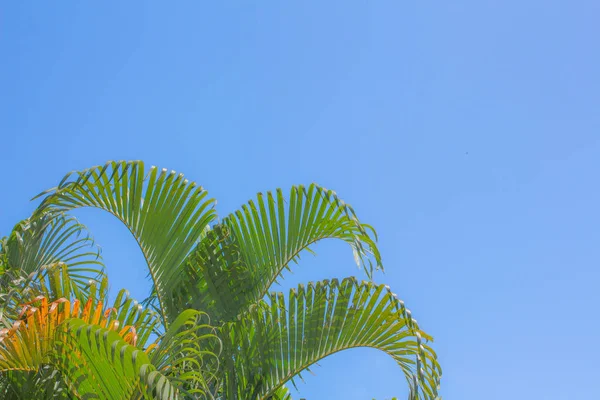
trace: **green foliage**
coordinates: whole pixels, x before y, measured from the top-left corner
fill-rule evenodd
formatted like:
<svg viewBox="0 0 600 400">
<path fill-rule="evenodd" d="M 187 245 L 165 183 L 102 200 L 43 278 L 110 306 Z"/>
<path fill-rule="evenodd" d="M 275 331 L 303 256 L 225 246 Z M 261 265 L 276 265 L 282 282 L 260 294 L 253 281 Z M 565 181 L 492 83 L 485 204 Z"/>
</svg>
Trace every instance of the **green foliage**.
<svg viewBox="0 0 600 400">
<path fill-rule="evenodd" d="M 54 278 L 54 290 L 58 289 L 58 274 L 65 277 L 62 281 L 62 291 L 56 294 L 61 296 L 78 298 L 82 300 L 89 297 L 91 289 L 105 278 L 102 261 L 98 249 L 84 227 L 73 217 L 58 213 L 52 216 L 40 212 L 38 215 L 18 223 L 9 236 L 0 240 L 0 313 L 0 321 L 7 323 L 6 317 L 14 319 L 20 304 L 26 303 L 41 294 L 47 294 L 52 287 L 50 279 Z"/>
<path fill-rule="evenodd" d="M 46 195 L 37 212 L 55 214 L 82 207 L 94 207 L 107 211 L 125 224 L 137 241 L 145 257 L 156 292 L 160 310 L 165 326 L 169 323 L 168 316 L 175 316 L 179 313 L 172 305 L 169 295 L 182 280 L 181 268 L 186 257 L 210 222 L 214 220 L 216 216 L 213 206 L 214 200 L 208 198 L 204 189 L 189 181 L 181 174 L 153 167 L 146 171 L 143 162 L 111 162 L 79 172 L 67 174 L 58 186 L 39 195 Z"/>
<path fill-rule="evenodd" d="M 354 210 L 333 192 L 316 185 L 292 187 L 286 199 L 280 189 L 258 196 L 218 222 L 214 203 L 205 190 L 176 172 L 144 167 L 144 163 L 120 161 L 68 174 L 58 186 L 39 195 L 44 198 L 32 217 L 16 225 L 10 235 L 0 241 L 0 397 L 8 399 L 28 398 L 45 399 L 292 399 L 287 384 L 296 385 L 296 379 L 318 361 L 337 352 L 358 347 L 373 347 L 393 357 L 408 382 L 409 399 L 437 399 L 441 370 L 434 351 L 426 344 L 433 339 L 420 329 L 410 312 L 388 287 L 352 277 L 301 285 L 287 293 L 269 293 L 271 286 L 319 240 L 336 239 L 349 243 L 357 263 L 370 279 L 375 271 L 383 268 L 374 230 L 359 220 Z M 106 304 L 108 282 L 98 253 L 84 227 L 67 213 L 78 207 L 94 207 L 107 211 L 125 224 L 138 243 L 147 261 L 153 294 L 140 304 L 122 290 L 109 308 Z"/>
<path fill-rule="evenodd" d="M 291 381 L 304 370 L 321 359 L 342 350 L 359 347 L 369 347 L 384 351 L 394 358 L 404 373 L 415 397 L 432 398 L 437 397 L 438 375 L 441 371 L 433 351 L 423 341 L 431 338 L 420 330 L 404 306 L 386 286 L 366 282 L 358 283 L 355 278 L 347 278 L 340 282 L 336 280 L 310 283 L 291 290 L 286 302 L 283 293 L 271 293 L 268 301 L 262 301 L 250 309 L 240 320 L 225 325 L 223 337 L 230 338 L 224 356 L 232 359 L 224 376 L 231 381 L 236 393 L 247 393 L 249 386 L 258 398 L 267 398 L 278 390 L 283 383 Z"/>
</svg>

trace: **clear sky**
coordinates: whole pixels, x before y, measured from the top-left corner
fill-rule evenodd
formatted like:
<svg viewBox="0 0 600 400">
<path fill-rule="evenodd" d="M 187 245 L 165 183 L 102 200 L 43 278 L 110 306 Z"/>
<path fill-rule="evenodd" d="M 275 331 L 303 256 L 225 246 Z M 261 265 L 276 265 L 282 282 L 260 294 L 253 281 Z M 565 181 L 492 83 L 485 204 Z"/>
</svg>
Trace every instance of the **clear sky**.
<svg viewBox="0 0 600 400">
<path fill-rule="evenodd" d="M 4 2 L 0 9 L 0 163 L 3 187 L 0 198 L 0 231 L 3 235 L 35 208 L 29 198 L 58 183 L 66 172 L 118 159 L 143 159 L 146 163 L 177 170 L 206 187 L 217 200 L 222 217 L 261 191 L 313 181 L 335 190 L 366 221 L 377 228 L 387 273 L 375 276 L 403 297 L 422 327 L 436 338 L 435 347 L 444 370 L 442 393 L 445 399 L 599 399 L 600 213 L 600 1 L 380 1 L 346 1 Z M 353 350 L 326 359 L 308 375 L 296 399 L 360 399 L 404 397 L 407 389 L 400 371 L 388 357 L 373 350 Z M 100 243 L 114 289 L 125 286 L 141 299 L 149 288 L 141 255 L 124 226 L 96 210 L 77 212 Z M 359 274 L 348 247 L 328 241 L 317 246 L 318 257 L 305 256 L 299 268 L 282 283 L 285 287 L 304 281 Z"/>
</svg>

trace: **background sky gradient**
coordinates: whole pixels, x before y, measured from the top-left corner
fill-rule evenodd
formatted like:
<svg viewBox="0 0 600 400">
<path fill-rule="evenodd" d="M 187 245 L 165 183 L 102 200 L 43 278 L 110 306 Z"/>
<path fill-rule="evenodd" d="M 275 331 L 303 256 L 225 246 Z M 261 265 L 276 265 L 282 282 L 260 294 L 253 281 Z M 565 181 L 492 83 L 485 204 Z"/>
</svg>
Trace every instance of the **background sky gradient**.
<svg viewBox="0 0 600 400">
<path fill-rule="evenodd" d="M 0 9 L 0 165 L 3 187 L 0 198 L 0 233 L 5 235 L 37 205 L 28 199 L 59 182 L 65 173 L 116 159 L 142 159 L 147 163 L 179 171 L 210 190 L 222 217 L 262 191 L 313 181 L 336 191 L 364 221 L 377 228 L 387 273 L 376 275 L 404 299 L 421 326 L 436 338 L 434 345 L 443 368 L 442 393 L 445 399 L 598 399 L 600 324 L 598 320 L 600 264 L 600 130 L 600 1 L 426 1 L 330 1 L 25 2 L 4 2 Z M 308 373 L 294 398 L 337 399 L 405 398 L 407 390 L 402 373 L 386 355 L 361 348 L 329 357 Z M 149 288 L 141 252 L 119 221 L 94 209 L 76 212 L 102 247 L 113 289 L 127 287 L 140 300 Z M 326 241 L 281 283 L 285 287 L 310 280 L 360 274 L 347 245 Z"/>
</svg>

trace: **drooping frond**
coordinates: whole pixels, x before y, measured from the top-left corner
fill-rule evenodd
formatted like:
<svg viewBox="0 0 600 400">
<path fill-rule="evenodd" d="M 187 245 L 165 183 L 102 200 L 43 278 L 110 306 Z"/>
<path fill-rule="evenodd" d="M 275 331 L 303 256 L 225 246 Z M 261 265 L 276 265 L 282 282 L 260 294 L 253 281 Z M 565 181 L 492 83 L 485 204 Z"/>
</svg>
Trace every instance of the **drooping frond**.
<svg viewBox="0 0 600 400">
<path fill-rule="evenodd" d="M 66 292 L 60 296 L 69 297 L 73 296 L 80 299 L 89 298 L 90 283 L 101 281 L 104 276 L 103 267 L 99 253 L 85 227 L 73 217 L 57 214 L 52 216 L 42 213 L 37 216 L 23 221 L 16 225 L 10 236 L 4 239 L 0 249 L 0 262 L 3 272 L 0 276 L 0 319 L 4 318 L 5 313 L 13 311 L 22 299 L 32 298 L 40 294 L 39 290 L 51 269 L 58 263 L 65 267 L 63 274 L 68 275 Z"/>
<path fill-rule="evenodd" d="M 148 350 L 152 364 L 174 383 L 181 391 L 194 398 L 214 398 L 219 387 L 219 382 L 217 374 L 219 369 L 219 356 L 221 349 L 221 342 L 214 327 L 210 325 L 207 314 L 199 311 L 190 309 L 182 312 L 170 325 L 168 330 L 159 339 L 156 345 L 151 345 Z"/>
<path fill-rule="evenodd" d="M 73 297 L 81 301 L 85 302 L 91 299 L 98 301 L 105 298 L 107 293 L 107 279 L 104 275 L 101 280 L 90 280 L 86 286 L 81 288 L 76 285 L 79 283 L 72 279 L 69 273 L 69 269 L 67 265 L 59 262 L 53 264 L 45 265 L 25 279 L 19 280 L 18 285 L 14 285 L 5 295 L 6 300 L 3 305 L 4 324 L 7 320 L 16 319 L 18 314 L 21 310 L 23 304 L 27 304 L 38 298 L 44 297 L 48 299 L 69 298 Z"/>
<path fill-rule="evenodd" d="M 143 309 L 122 290 L 119 294 L 112 308 L 103 307 L 107 285 L 106 276 L 100 283 L 92 282 L 87 289 L 88 299 L 83 301 L 76 298 L 72 301 L 67 300 L 73 285 L 65 263 L 56 263 L 43 268 L 38 279 L 34 280 L 37 285 L 35 290 L 19 291 L 12 299 L 16 305 L 21 304 L 19 312 L 6 314 L 13 317 L 9 327 L 0 330 L 0 381 L 5 384 L 0 389 L 0 398 L 11 399 L 55 399 L 72 398 L 73 391 L 67 386 L 64 373 L 53 362 L 57 342 L 61 342 L 60 332 L 62 323 L 72 318 L 79 318 L 90 324 L 96 324 L 117 331 L 127 341 L 142 347 L 156 328 L 159 322 L 155 314 Z"/>
<path fill-rule="evenodd" d="M 239 321 L 225 325 L 223 337 L 232 339 L 223 346 L 230 398 L 239 398 L 250 389 L 259 387 L 257 398 L 266 399 L 285 383 L 322 358 L 342 350 L 359 347 L 369 347 L 381 350 L 393 357 L 405 374 L 410 390 L 410 399 L 436 399 L 441 371 L 434 352 L 425 342 L 432 339 L 420 329 L 410 313 L 387 287 L 369 282 L 358 283 L 355 278 L 347 278 L 340 282 L 333 280 L 302 285 L 290 291 L 287 303 L 282 293 L 270 293 L 270 302 L 261 302 Z"/>
<path fill-rule="evenodd" d="M 79 398 L 93 398 L 110 400 L 133 399 L 155 399 L 168 400 L 178 398 L 177 390 L 162 373 L 156 370 L 149 360 L 148 356 L 143 351 L 121 337 L 118 333 L 107 328 L 87 323 L 79 319 L 70 319 L 61 325 L 60 340 L 55 342 L 56 348 L 52 362 L 65 376 L 72 392 Z"/>
<path fill-rule="evenodd" d="M 94 315 L 106 314 L 107 323 L 115 323 L 119 326 L 133 326 L 137 332 L 139 346 L 144 346 L 152 334 L 157 332 L 159 321 L 156 313 L 151 310 L 143 308 L 135 299 L 131 298 L 126 290 L 119 291 L 112 306 L 108 308 L 104 306 L 107 295 L 108 281 L 105 275 L 100 282 L 93 281 L 88 285 L 86 296 L 68 302 L 73 305 L 73 312 L 82 312 L 87 309 L 94 308 Z M 55 301 L 61 301 L 69 298 L 72 291 L 73 284 L 67 268 L 63 263 L 48 265 L 41 272 L 39 277 L 35 280 L 36 284 L 35 290 L 22 290 L 12 298 L 13 304 L 10 308 L 19 312 L 11 312 L 12 320 L 20 319 L 23 314 L 42 299 L 47 303 Z M 77 314 L 70 317 L 84 318 L 82 315 Z"/>
<path fill-rule="evenodd" d="M 94 324 L 78 319 L 67 320 L 66 335 L 59 347 L 57 364 L 67 377 L 74 391 L 80 394 L 94 394 L 103 399 L 162 399 L 169 400 L 181 398 L 209 399 L 218 389 L 218 381 L 216 375 L 218 368 L 218 354 L 220 342 L 213 329 L 205 319 L 206 314 L 193 310 L 187 310 L 174 320 L 165 334 L 160 337 L 158 342 L 151 345 L 143 351 L 121 330 L 118 337 L 109 326 Z"/>
<path fill-rule="evenodd" d="M 35 217 L 25 220 L 15 226 L 5 245 L 8 268 L 22 271 L 25 275 L 34 272 L 42 266 L 60 262 L 70 266 L 70 274 L 73 280 L 87 284 L 91 274 L 98 275 L 103 266 L 98 249 L 94 246 L 94 242 L 87 232 L 86 227 L 78 222 L 76 218 L 59 213 L 52 215 L 40 213 Z M 100 266 L 95 268 L 82 268 L 83 265 L 88 267 L 93 265 Z"/>
<path fill-rule="evenodd" d="M 351 207 L 338 198 L 333 191 L 311 184 L 308 188 L 301 186 L 292 187 L 287 205 L 281 190 L 277 190 L 275 194 L 269 192 L 265 195 L 259 194 L 256 201 L 251 201 L 240 210 L 230 215 L 206 235 L 189 258 L 188 266 L 193 269 L 182 292 L 189 291 L 188 297 L 194 306 L 207 310 L 226 320 L 230 320 L 264 296 L 272 284 L 289 265 L 298 258 L 303 250 L 311 251 L 310 246 L 318 241 L 329 238 L 339 239 L 351 244 L 357 262 L 370 276 L 374 268 L 382 268 L 380 255 L 375 243 L 374 232 L 370 226 L 360 222 Z M 193 273 L 194 268 L 200 272 L 196 278 Z"/>
<path fill-rule="evenodd" d="M 146 171 L 142 162 L 110 162 L 105 165 L 66 175 L 57 187 L 42 193 L 43 201 L 32 218 L 18 225 L 9 237 L 0 240 L 0 322 L 9 327 L 0 331 L 0 397 L 9 399 L 11 395 L 39 398 L 165 399 L 190 398 L 292 400 L 285 385 L 317 361 L 336 352 L 357 347 L 371 347 L 388 353 L 398 364 L 408 382 L 411 399 L 436 399 L 441 370 L 432 349 L 425 343 L 430 339 L 387 287 L 350 278 L 301 285 L 286 298 L 281 294 L 267 294 L 269 289 L 304 251 L 311 252 L 314 243 L 331 237 L 350 244 L 358 264 L 370 279 L 374 270 L 383 268 L 373 228 L 360 222 L 352 208 L 337 197 L 336 193 L 315 185 L 293 187 L 286 199 L 281 190 L 259 196 L 215 225 L 214 201 L 208 198 L 207 192 L 176 173 L 152 167 Z M 64 213 L 79 207 L 95 207 L 109 212 L 125 224 L 136 239 L 147 262 L 153 286 L 150 298 L 140 304 L 121 291 L 111 308 L 104 305 L 108 286 L 96 253 L 90 250 L 91 240 L 83 233 L 83 227 Z"/>
<path fill-rule="evenodd" d="M 111 213 L 124 223 L 136 239 L 146 259 L 156 292 L 164 324 L 168 325 L 167 315 L 177 316 L 178 312 L 169 301 L 169 295 L 182 279 L 181 267 L 187 255 L 194 246 L 205 228 L 215 218 L 214 201 L 208 198 L 206 190 L 173 171 L 161 170 L 151 166 L 145 177 L 144 164 L 140 161 L 124 162 L 108 162 L 110 163 L 82 171 L 68 174 L 57 187 L 44 192 L 40 196 L 46 195 L 37 212 L 62 212 L 81 207 L 96 207 Z"/>
<path fill-rule="evenodd" d="M 19 319 L 15 321 L 11 327 L 0 330 L 0 371 L 18 370 L 25 371 L 36 371 L 44 365 L 49 363 L 56 340 L 56 335 L 60 333 L 59 325 L 65 321 L 75 318 L 89 324 L 96 325 L 118 331 L 125 341 L 134 345 L 138 342 L 138 330 L 144 334 L 152 328 L 144 318 L 125 319 L 129 310 L 121 310 L 121 314 L 114 308 L 105 309 L 101 301 L 96 303 L 91 297 L 85 304 L 77 300 L 71 301 L 61 298 L 51 302 L 45 297 L 40 296 L 24 306 Z M 124 325 L 123 320 L 134 323 L 131 325 Z"/>
<path fill-rule="evenodd" d="M 155 390 L 162 379 L 161 387 L 174 387 L 166 383 L 163 374 L 156 375 L 154 366 L 140 367 L 149 363 L 136 364 L 139 352 L 155 330 L 158 321 L 155 315 L 146 310 L 142 310 L 138 303 L 129 298 L 125 291 L 121 291 L 115 301 L 115 307 L 105 308 L 102 301 L 91 297 L 85 304 L 78 300 L 70 301 L 64 298 L 51 302 L 45 297 L 40 296 L 24 306 L 20 316 L 11 327 L 0 330 L 0 372 L 6 382 L 6 396 L 14 392 L 20 396 L 26 393 L 35 393 L 35 398 L 51 398 L 44 394 L 65 391 L 72 395 L 85 398 L 103 392 L 97 386 L 98 381 L 115 374 L 123 379 L 122 372 L 115 363 L 120 360 L 126 370 L 136 369 L 135 376 L 127 381 L 109 398 L 123 399 L 122 394 L 138 391 L 145 395 L 145 387 Z M 103 331 L 105 342 L 79 333 L 74 334 L 73 321 L 78 321 L 86 326 L 86 333 Z M 131 348 L 128 352 L 134 357 L 129 361 L 120 354 L 107 353 L 111 348 L 114 353 L 117 338 L 120 346 L 127 343 Z M 55 382 L 51 391 L 42 384 L 49 384 L 52 378 Z M 139 386 L 139 379 L 148 379 L 150 383 L 144 382 L 143 387 Z M 101 344 L 105 346 L 105 353 L 93 353 L 100 351 Z M 164 398 L 171 398 L 172 391 L 168 391 Z M 102 370 L 98 371 L 99 365 L 103 365 Z"/>
</svg>

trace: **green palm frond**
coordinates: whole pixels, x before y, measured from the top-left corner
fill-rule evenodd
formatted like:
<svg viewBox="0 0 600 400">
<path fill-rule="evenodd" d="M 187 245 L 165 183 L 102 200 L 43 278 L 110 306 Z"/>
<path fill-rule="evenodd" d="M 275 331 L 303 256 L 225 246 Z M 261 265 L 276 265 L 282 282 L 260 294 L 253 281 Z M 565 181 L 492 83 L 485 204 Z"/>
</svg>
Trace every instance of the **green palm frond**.
<svg viewBox="0 0 600 400">
<path fill-rule="evenodd" d="M 395 360 L 408 382 L 410 400 L 437 399 L 441 369 L 424 333 L 400 300 L 387 287 L 370 282 L 373 272 L 383 268 L 374 229 L 358 220 L 354 210 L 331 191 L 316 185 L 292 187 L 287 198 L 280 189 L 262 194 L 216 224 L 215 203 L 204 190 L 175 172 L 153 167 L 145 170 L 144 163 L 119 161 L 67 174 L 58 186 L 39 195 L 44 197 L 33 217 L 17 225 L 10 236 L 0 239 L 0 322 L 8 328 L 0 329 L 0 398 L 170 399 L 251 399 L 292 400 L 287 386 L 316 362 L 339 351 L 365 346 L 385 352 Z M 108 282 L 102 271 L 102 262 L 83 226 L 65 213 L 79 207 L 94 207 L 107 211 L 125 224 L 137 241 L 146 260 L 152 280 L 151 296 L 139 304 L 123 290 L 117 295 L 112 307 L 106 305 Z M 351 245 L 358 266 L 365 271 L 369 281 L 359 282 L 354 278 L 310 283 L 291 290 L 287 296 L 267 291 L 304 252 L 313 253 L 313 244 L 326 239 L 339 239 Z"/>
<path fill-rule="evenodd" d="M 53 300 L 61 298 L 74 298 L 85 303 L 89 298 L 99 302 L 106 297 L 108 281 L 105 275 L 100 279 L 90 279 L 86 286 L 79 287 L 77 280 L 72 278 L 69 267 L 65 264 L 60 262 L 43 266 L 37 271 L 29 275 L 26 279 L 22 279 L 13 289 L 7 293 L 7 300 L 4 306 L 4 312 L 6 317 L 14 319 L 16 315 L 24 305 L 32 301 L 37 298 L 42 297 Z"/>
<path fill-rule="evenodd" d="M 81 207 L 96 207 L 111 213 L 124 223 L 136 239 L 145 257 L 156 292 L 164 324 L 168 326 L 168 315 L 176 316 L 178 312 L 169 301 L 169 295 L 182 279 L 181 267 L 188 254 L 193 248 L 208 224 L 214 220 L 213 200 L 208 198 L 206 190 L 173 171 L 162 170 L 152 167 L 146 172 L 142 161 L 122 162 L 108 162 L 110 163 L 82 171 L 68 174 L 58 186 L 39 195 L 45 196 L 37 212 L 63 212 Z"/>
<path fill-rule="evenodd" d="M 191 308 L 207 311 L 216 321 L 232 320 L 240 312 L 241 306 L 250 302 L 247 298 L 251 296 L 252 278 L 250 270 L 244 263 L 237 244 L 229 229 L 219 224 L 209 231 L 205 237 L 201 240 L 193 254 L 189 257 L 184 270 L 186 277 L 185 281 L 173 292 L 173 301 L 180 309 Z"/>
<path fill-rule="evenodd" d="M 132 298 L 127 290 L 123 289 L 118 292 L 112 306 L 104 312 L 110 311 L 110 318 L 109 323 L 113 320 L 119 321 L 119 326 L 125 327 L 134 326 L 137 338 L 136 345 L 141 348 L 144 348 L 148 342 L 153 336 L 160 335 L 161 326 L 158 314 L 152 310 L 144 307 L 136 300 Z"/>
<path fill-rule="evenodd" d="M 41 289 L 49 275 L 49 270 L 60 264 L 64 266 L 63 274 L 69 277 L 65 280 L 69 285 L 66 292 L 57 297 L 69 297 L 73 296 L 82 300 L 89 298 L 91 283 L 100 281 L 104 278 L 103 266 L 99 252 L 84 226 L 73 217 L 62 214 L 50 215 L 42 213 L 37 217 L 33 217 L 16 225 L 10 236 L 4 239 L 0 248 L 0 262 L 3 272 L 0 276 L 0 319 L 14 311 L 21 303 L 42 293 Z"/>
<path fill-rule="evenodd" d="M 104 306 L 103 301 L 91 297 L 84 303 L 76 299 L 72 301 L 65 298 L 60 298 L 52 301 L 43 296 L 39 296 L 23 306 L 21 313 L 11 326 L 0 330 L 0 372 L 11 371 L 26 371 L 35 372 L 50 362 L 52 350 L 59 339 L 60 327 L 65 321 L 72 319 L 79 319 L 86 323 L 103 327 L 119 332 L 123 339 L 135 345 L 143 346 L 158 322 L 152 314 L 141 310 L 137 307 L 130 307 L 130 301 L 125 301 L 118 310 L 114 307 L 108 308 Z M 120 303 L 119 297 L 115 302 Z"/>
<path fill-rule="evenodd" d="M 171 400 L 181 398 L 199 399 L 212 398 L 217 389 L 216 372 L 218 368 L 217 355 L 209 350 L 218 347 L 219 340 L 214 333 L 214 329 L 203 320 L 205 314 L 192 310 L 187 310 L 175 319 L 157 345 L 152 345 L 143 352 L 139 347 L 127 342 L 114 331 L 76 319 L 71 319 L 65 322 L 65 335 L 61 337 L 54 362 L 65 375 L 73 391 L 83 397 L 92 395 L 102 399 L 148 399 Z"/>
<path fill-rule="evenodd" d="M 106 304 L 108 281 L 105 275 L 100 282 L 93 281 L 87 286 L 85 296 L 75 297 L 75 301 L 68 304 L 79 304 L 76 309 L 82 311 L 93 308 L 98 316 L 105 315 L 106 325 L 115 323 L 119 326 L 133 326 L 136 330 L 137 342 L 139 346 L 144 346 L 152 334 L 157 334 L 160 325 L 158 315 L 153 311 L 145 308 L 137 301 L 129 296 L 126 290 L 119 291 L 111 308 Z M 13 303 L 11 308 L 13 312 L 9 314 L 13 320 L 19 319 L 18 315 L 22 314 L 23 306 L 27 304 L 37 304 L 40 298 L 51 302 L 70 298 L 72 291 L 73 283 L 66 264 L 56 263 L 42 269 L 39 276 L 33 281 L 36 285 L 35 290 L 22 290 L 12 298 Z"/>
<path fill-rule="evenodd" d="M 64 375 L 72 392 L 79 398 L 91 398 L 117 400 L 133 398 L 147 398 L 172 399 L 176 398 L 177 391 L 164 376 L 151 365 L 148 355 L 134 345 L 127 343 L 117 332 L 91 324 L 79 319 L 69 319 L 63 324 L 60 339 L 55 342 L 56 348 L 53 354 L 52 362 Z"/>
<path fill-rule="evenodd" d="M 369 278 L 375 268 L 382 268 L 381 259 L 375 240 L 374 230 L 370 226 L 360 222 L 352 208 L 337 197 L 333 191 L 311 184 L 308 188 L 301 186 L 292 187 L 287 203 L 280 188 L 275 193 L 259 194 L 256 201 L 251 201 L 240 210 L 228 216 L 203 239 L 188 260 L 189 276 L 184 289 L 177 291 L 193 301 L 193 306 L 208 310 L 225 320 L 231 320 L 247 307 L 262 298 L 284 269 L 289 269 L 290 263 L 296 261 L 303 250 L 311 252 L 310 246 L 321 240 L 332 238 L 342 240 L 350 244 L 354 252 L 357 263 L 364 268 Z M 199 270 L 198 276 L 194 276 L 194 269 Z"/>
<path fill-rule="evenodd" d="M 28 393 L 35 398 L 63 398 L 53 396 L 65 392 L 78 398 L 97 398 L 116 399 L 135 398 L 136 393 L 143 398 L 156 398 L 172 399 L 178 390 L 162 373 L 158 373 L 142 349 L 158 323 L 156 316 L 143 309 L 122 290 L 115 301 L 115 307 L 106 308 L 102 302 L 92 297 L 84 304 L 78 300 L 70 301 L 64 298 L 51 302 L 46 297 L 39 297 L 25 306 L 22 312 L 23 317 L 16 320 L 10 329 L 0 330 L 0 373 L 7 399 L 13 394 L 22 396 Z M 111 379 L 117 379 L 117 384 L 106 386 Z"/>
<path fill-rule="evenodd" d="M 213 398 L 216 394 L 219 382 L 217 374 L 219 367 L 219 356 L 221 349 L 221 342 L 217 335 L 216 329 L 211 325 L 206 313 L 191 309 L 184 311 L 171 323 L 167 332 L 160 337 L 156 345 L 149 348 L 151 363 L 188 395 L 194 398 Z"/>
<path fill-rule="evenodd" d="M 6 258 L 9 269 L 22 271 L 26 275 L 34 272 L 42 266 L 58 262 L 66 263 L 71 270 L 69 275 L 81 286 L 85 286 L 90 278 L 99 275 L 103 266 L 99 252 L 92 239 L 87 232 L 86 227 L 78 222 L 76 218 L 62 214 L 50 215 L 41 213 L 36 217 L 25 220 L 16 225 L 3 247 L 6 252 Z M 92 265 L 97 268 L 84 268 Z"/>
<path fill-rule="evenodd" d="M 392 356 L 404 372 L 411 391 L 411 399 L 436 399 L 441 371 L 434 352 L 425 342 L 432 339 L 421 330 L 406 308 L 386 286 L 366 282 L 358 283 L 355 278 L 348 278 L 340 282 L 333 280 L 302 285 L 290 291 L 287 303 L 282 293 L 270 293 L 270 302 L 262 302 L 256 306 L 240 321 L 227 324 L 223 336 L 232 339 L 225 347 L 227 378 L 236 381 L 235 394 L 243 393 L 247 386 L 260 383 L 261 388 L 257 398 L 267 398 L 285 383 L 322 358 L 342 350 L 359 347 L 369 347 L 381 350 Z"/>
</svg>

